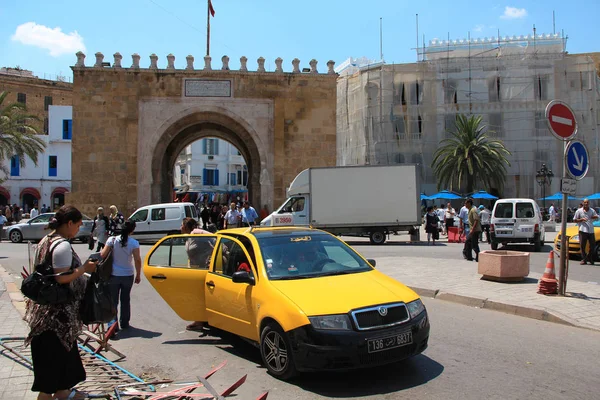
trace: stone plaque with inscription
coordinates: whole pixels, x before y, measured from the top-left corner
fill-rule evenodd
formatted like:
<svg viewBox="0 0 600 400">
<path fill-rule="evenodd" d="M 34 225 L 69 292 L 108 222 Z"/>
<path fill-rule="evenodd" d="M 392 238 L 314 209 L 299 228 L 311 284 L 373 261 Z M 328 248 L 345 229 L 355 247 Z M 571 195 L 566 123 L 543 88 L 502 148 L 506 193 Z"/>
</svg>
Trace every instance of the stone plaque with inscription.
<svg viewBox="0 0 600 400">
<path fill-rule="evenodd" d="M 231 97 L 231 80 L 220 80 L 198 79 L 185 79 L 185 97 Z"/>
</svg>

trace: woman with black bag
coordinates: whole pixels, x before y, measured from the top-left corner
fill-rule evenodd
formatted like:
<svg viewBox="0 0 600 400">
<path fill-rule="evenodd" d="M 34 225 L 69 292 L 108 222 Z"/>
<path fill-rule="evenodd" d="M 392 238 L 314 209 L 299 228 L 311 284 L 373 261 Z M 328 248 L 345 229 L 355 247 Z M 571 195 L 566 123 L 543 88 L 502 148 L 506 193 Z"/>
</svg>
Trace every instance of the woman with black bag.
<svg viewBox="0 0 600 400">
<path fill-rule="evenodd" d="M 54 278 L 60 285 L 68 285 L 73 294 L 73 300 L 63 304 L 51 304 L 43 305 L 28 301 L 25 318 L 31 329 L 26 341 L 31 347 L 34 376 L 32 391 L 39 392 L 38 399 L 84 399 L 86 394 L 70 389 L 87 378 L 77 347 L 77 338 L 81 332 L 82 324 L 79 314 L 79 306 L 86 287 L 86 279 L 82 274 L 94 272 L 97 262 L 88 260 L 83 264 L 72 248 L 68 240 L 75 237 L 82 223 L 82 213 L 73 206 L 63 206 L 55 214 L 47 227 L 53 231 L 39 242 L 34 265 L 41 265 L 51 251 L 49 261 L 54 273 L 71 272 Z"/>
</svg>

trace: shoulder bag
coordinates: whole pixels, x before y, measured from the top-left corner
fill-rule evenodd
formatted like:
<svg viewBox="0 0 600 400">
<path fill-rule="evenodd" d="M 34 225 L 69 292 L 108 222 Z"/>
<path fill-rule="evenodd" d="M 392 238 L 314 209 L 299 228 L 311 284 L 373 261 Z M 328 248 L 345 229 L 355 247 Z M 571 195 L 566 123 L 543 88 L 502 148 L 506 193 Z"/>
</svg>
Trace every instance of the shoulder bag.
<svg viewBox="0 0 600 400">
<path fill-rule="evenodd" d="M 73 269 L 60 273 L 54 274 L 52 264 L 52 256 L 55 249 L 65 239 L 57 241 L 56 245 L 51 244 L 51 247 L 40 264 L 36 265 L 33 272 L 23 280 L 21 288 L 23 295 L 40 305 L 48 305 L 65 304 L 73 301 L 74 295 L 69 284 L 61 284 L 57 282 L 55 278 L 59 276 L 68 275 L 73 273 Z"/>
<path fill-rule="evenodd" d="M 83 299 L 80 305 L 80 316 L 83 323 L 87 325 L 92 324 L 107 323 L 114 319 L 117 313 L 110 291 L 108 282 L 102 280 L 97 272 L 93 272 L 89 278 Z"/>
<path fill-rule="evenodd" d="M 96 272 L 98 273 L 100 279 L 105 282 L 109 281 L 112 274 L 113 268 L 113 248 L 111 247 L 107 256 L 107 257 L 99 261 L 96 268 Z"/>
</svg>

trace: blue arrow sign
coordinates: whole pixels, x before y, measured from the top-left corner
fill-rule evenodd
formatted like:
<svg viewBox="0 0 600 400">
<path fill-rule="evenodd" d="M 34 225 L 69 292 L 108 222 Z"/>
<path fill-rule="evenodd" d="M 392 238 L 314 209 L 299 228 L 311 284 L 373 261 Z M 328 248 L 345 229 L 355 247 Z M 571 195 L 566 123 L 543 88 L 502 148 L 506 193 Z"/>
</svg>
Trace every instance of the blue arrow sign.
<svg viewBox="0 0 600 400">
<path fill-rule="evenodd" d="M 584 144 L 578 141 L 571 141 L 567 146 L 565 157 L 566 167 L 568 173 L 573 179 L 580 180 L 586 175 L 589 168 L 589 157 L 587 149 Z"/>
</svg>

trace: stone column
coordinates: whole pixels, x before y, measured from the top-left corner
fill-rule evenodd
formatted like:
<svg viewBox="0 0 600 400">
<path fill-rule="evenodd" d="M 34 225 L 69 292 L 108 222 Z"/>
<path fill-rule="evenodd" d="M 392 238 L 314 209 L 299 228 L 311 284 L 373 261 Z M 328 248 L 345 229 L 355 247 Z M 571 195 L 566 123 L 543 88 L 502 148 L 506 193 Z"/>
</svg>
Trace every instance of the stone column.
<svg viewBox="0 0 600 400">
<path fill-rule="evenodd" d="M 131 68 L 135 69 L 139 69 L 140 67 L 140 56 L 138 53 L 134 53 L 133 55 L 132 53 L 132 64 Z"/>
<path fill-rule="evenodd" d="M 276 67 L 275 72 L 278 73 L 283 73 L 283 70 L 282 65 L 283 59 L 279 57 L 275 60 Z"/>
<path fill-rule="evenodd" d="M 257 58 L 258 66 L 257 72 L 265 72 L 265 66 L 264 68 L 265 59 L 262 57 Z"/>
<path fill-rule="evenodd" d="M 194 57 L 192 55 L 188 55 L 186 58 L 187 64 L 186 69 L 189 70 L 194 70 L 194 64 L 193 66 L 194 61 Z"/>
<path fill-rule="evenodd" d="M 79 50 L 76 54 L 77 58 L 77 62 L 75 66 L 78 67 L 85 67 L 85 57 L 86 57 L 84 53 L 80 51 Z"/>
<path fill-rule="evenodd" d="M 313 59 L 309 62 L 311 71 L 310 72 L 315 74 L 319 72 L 317 70 L 317 65 L 318 61 L 315 59 Z"/>
<path fill-rule="evenodd" d="M 229 65 L 230 58 L 226 55 L 224 55 L 221 60 L 222 60 L 222 70 L 230 70 Z"/>
<path fill-rule="evenodd" d="M 335 74 L 335 70 L 334 69 L 335 62 L 333 60 L 329 60 L 327 63 L 328 69 L 328 74 Z"/>
<path fill-rule="evenodd" d="M 240 59 L 240 71 L 245 72 L 247 72 L 247 57 L 243 56 Z"/>
<path fill-rule="evenodd" d="M 112 56 L 114 57 L 113 68 L 120 68 L 122 67 L 121 63 L 122 59 L 122 55 L 118 52 L 117 52 Z"/>
<path fill-rule="evenodd" d="M 293 69 L 292 73 L 299 73 L 301 72 L 299 67 L 300 61 L 298 58 L 294 58 L 292 61 Z"/>
<path fill-rule="evenodd" d="M 204 59 L 205 63 L 204 70 L 212 70 L 211 63 L 211 57 L 209 56 L 205 56 Z"/>
<path fill-rule="evenodd" d="M 158 56 L 154 53 L 152 53 L 149 58 L 150 58 L 150 64 L 149 68 L 152 69 L 158 69 L 157 63 L 158 59 Z"/>
<path fill-rule="evenodd" d="M 95 52 L 96 61 L 94 67 L 97 67 L 102 68 L 102 64 L 103 62 L 104 56 L 101 52 L 97 52 L 96 54 Z"/>
<path fill-rule="evenodd" d="M 170 53 L 167 57 L 168 64 L 167 65 L 167 69 L 171 69 L 169 70 L 175 69 L 174 62 L 175 61 L 175 57 L 174 55 Z"/>
</svg>

